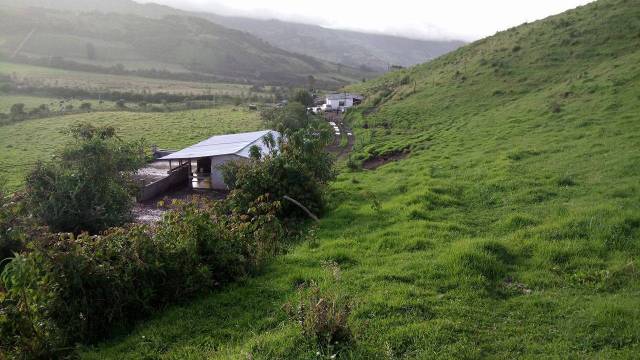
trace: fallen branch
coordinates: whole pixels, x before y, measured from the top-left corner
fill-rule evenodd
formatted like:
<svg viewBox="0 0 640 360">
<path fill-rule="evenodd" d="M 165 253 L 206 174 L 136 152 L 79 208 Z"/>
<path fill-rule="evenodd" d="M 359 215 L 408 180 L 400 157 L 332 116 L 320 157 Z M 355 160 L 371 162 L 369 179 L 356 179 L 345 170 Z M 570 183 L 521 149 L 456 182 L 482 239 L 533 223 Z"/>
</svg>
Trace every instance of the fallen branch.
<svg viewBox="0 0 640 360">
<path fill-rule="evenodd" d="M 286 195 L 282 197 L 284 198 L 284 199 L 289 201 L 301 208 L 302 210 L 306 212 L 309 216 L 310 217 L 317 222 L 319 222 L 319 218 L 315 215 L 303 205 L 299 202 L 292 198 Z"/>
</svg>

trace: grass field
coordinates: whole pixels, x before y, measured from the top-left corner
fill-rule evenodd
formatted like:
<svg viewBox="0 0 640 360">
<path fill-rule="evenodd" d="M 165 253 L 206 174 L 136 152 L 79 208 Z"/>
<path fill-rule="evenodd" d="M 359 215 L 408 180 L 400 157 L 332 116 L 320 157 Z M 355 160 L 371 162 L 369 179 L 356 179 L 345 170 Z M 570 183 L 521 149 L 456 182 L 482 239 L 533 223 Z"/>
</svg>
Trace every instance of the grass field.
<svg viewBox="0 0 640 360">
<path fill-rule="evenodd" d="M 96 125 L 113 125 L 124 139 L 145 139 L 150 147 L 153 143 L 162 148 L 179 148 L 187 146 L 213 135 L 258 130 L 262 126 L 258 112 L 226 106 L 209 109 L 167 113 L 105 112 L 91 113 L 25 121 L 0 127 L 0 171 L 11 189 L 19 188 L 25 174 L 36 161 L 51 159 L 55 150 L 63 145 L 67 138 L 62 132 L 70 126 L 80 122 L 90 122 Z"/>
<path fill-rule="evenodd" d="M 261 275 L 198 300 L 171 308 L 130 332 L 94 348 L 85 348 L 80 357 L 88 359 L 315 359 L 318 348 L 283 311 L 283 304 L 296 297 L 296 287 L 316 281 L 325 289 L 351 298 L 353 309 L 348 321 L 354 338 L 337 357 L 364 359 L 510 359 L 519 358 L 634 359 L 640 352 L 640 90 L 640 9 L 635 1 L 602 0 L 576 11 L 508 31 L 464 48 L 431 63 L 383 77 L 351 89 L 367 93 L 367 104 L 351 118 L 359 143 L 355 154 L 360 160 L 407 149 L 410 157 L 374 170 L 341 174 L 330 193 L 331 209 L 311 237 L 268 266 Z"/>
<path fill-rule="evenodd" d="M 75 109 L 79 109 L 80 105 L 86 102 L 91 103 L 93 110 L 101 110 L 99 111 L 114 109 L 116 103 L 108 101 L 103 101 L 101 104 L 98 100 L 86 99 L 88 100 L 72 99 L 65 99 L 53 97 L 28 96 L 24 95 L 10 95 L 0 94 L 0 113 L 9 113 L 12 105 L 19 103 L 25 104 L 25 111 L 27 112 L 31 109 L 39 107 L 41 105 L 47 105 L 50 110 L 56 111 L 68 105 L 72 105 Z"/>
<path fill-rule="evenodd" d="M 64 70 L 3 62 L 0 62 L 0 75 L 10 75 L 15 82 L 35 87 L 62 87 L 83 89 L 89 91 L 104 91 L 141 92 L 179 94 L 245 96 L 249 94 L 251 86 L 247 85 L 215 83 L 203 83 L 156 79 L 128 76 L 102 74 Z"/>
</svg>

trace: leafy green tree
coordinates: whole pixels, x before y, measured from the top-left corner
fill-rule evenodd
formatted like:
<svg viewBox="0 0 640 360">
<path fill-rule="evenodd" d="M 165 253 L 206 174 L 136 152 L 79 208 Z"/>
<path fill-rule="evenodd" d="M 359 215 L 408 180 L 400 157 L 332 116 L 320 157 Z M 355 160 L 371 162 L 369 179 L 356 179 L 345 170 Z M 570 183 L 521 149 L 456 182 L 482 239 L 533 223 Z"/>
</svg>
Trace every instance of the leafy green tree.
<svg viewBox="0 0 640 360">
<path fill-rule="evenodd" d="M 297 102 L 304 105 L 306 107 L 310 107 L 314 105 L 314 100 L 312 94 L 307 91 L 303 89 L 302 89 L 295 91 L 292 97 L 292 101 Z"/>
<path fill-rule="evenodd" d="M 302 210 L 296 205 L 283 199 L 287 196 L 298 201 L 316 215 L 321 214 L 324 209 L 324 192 L 327 182 L 335 178 L 334 161 L 333 156 L 324 150 L 332 138 L 331 131 L 317 121 L 310 121 L 307 127 L 299 129 L 283 129 L 282 135 L 278 140 L 278 146 L 270 146 L 271 151 L 259 161 L 235 162 L 225 164 L 222 169 L 225 182 L 233 191 L 229 199 L 241 211 L 245 211 L 252 202 L 263 196 L 269 196 L 283 203 L 278 215 L 283 218 L 306 216 Z"/>
<path fill-rule="evenodd" d="M 296 102 L 292 102 L 281 108 L 269 109 L 262 112 L 261 115 L 265 125 L 282 133 L 299 130 L 307 127 L 310 122 L 310 116 L 307 114 L 306 107 L 300 103 Z"/>
<path fill-rule="evenodd" d="M 24 118 L 26 114 L 25 111 L 25 104 L 21 103 L 16 103 L 11 106 L 9 115 L 12 120 L 18 120 Z"/>
<path fill-rule="evenodd" d="M 84 111 L 91 111 L 92 106 L 91 103 L 87 102 L 85 102 L 80 105 L 80 109 Z"/>
<path fill-rule="evenodd" d="M 260 160 L 262 156 L 261 150 L 261 148 L 255 145 L 250 147 L 249 152 L 250 158 L 256 160 Z"/>
<path fill-rule="evenodd" d="M 121 140 L 112 127 L 95 127 L 89 124 L 80 124 L 69 129 L 68 134 L 74 139 L 62 151 L 52 163 L 38 163 L 28 176 L 26 183 L 26 198 L 33 215 L 55 232 L 68 232 L 79 233 L 83 231 L 97 233 L 110 227 L 122 225 L 131 218 L 132 198 L 135 190 L 130 176 L 144 163 L 143 145 L 141 141 L 128 143 Z"/>
</svg>

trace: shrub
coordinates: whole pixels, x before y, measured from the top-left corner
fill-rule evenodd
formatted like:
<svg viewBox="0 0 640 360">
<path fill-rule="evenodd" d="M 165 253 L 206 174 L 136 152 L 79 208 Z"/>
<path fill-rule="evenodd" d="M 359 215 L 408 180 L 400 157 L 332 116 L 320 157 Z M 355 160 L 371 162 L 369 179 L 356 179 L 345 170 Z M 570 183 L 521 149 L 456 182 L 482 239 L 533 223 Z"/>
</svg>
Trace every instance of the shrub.
<svg viewBox="0 0 640 360">
<path fill-rule="evenodd" d="M 189 297 L 251 273 L 278 250 L 284 233 L 282 226 L 275 216 L 280 204 L 263 197 L 252 203 L 249 211 L 244 213 L 229 210 L 224 202 L 210 203 L 200 200 L 189 203 L 176 203 L 155 230 L 142 225 L 135 226 L 125 229 L 114 229 L 100 236 L 46 234 L 33 241 L 30 254 L 16 256 L 7 266 L 0 281 L 6 292 L 0 299 L 3 314 L 0 318 L 0 348 L 28 358 L 42 358 L 61 357 L 76 343 L 88 344 L 109 336 L 114 330 L 129 326 L 135 321 L 178 299 Z"/>
<path fill-rule="evenodd" d="M 7 195 L 3 189 L 3 184 L 0 182 L 0 274 L 7 260 L 22 249 L 24 242 L 24 234 L 22 230 L 25 220 L 22 216 L 22 207 L 18 200 L 15 196 L 11 197 Z"/>
<path fill-rule="evenodd" d="M 323 211 L 323 199 L 322 186 L 312 175 L 296 164 L 292 163 L 282 156 L 278 155 L 269 155 L 261 161 L 254 161 L 228 164 L 223 167 L 224 180 L 233 190 L 229 200 L 240 209 L 248 209 L 248 205 L 256 199 L 267 194 L 275 199 L 283 199 L 286 195 L 301 203 L 316 215 Z M 278 215 L 282 218 L 304 216 L 303 212 L 294 204 L 288 202 L 283 205 Z"/>
<path fill-rule="evenodd" d="M 307 113 L 305 106 L 297 102 L 293 102 L 281 108 L 269 109 L 262 112 L 261 116 L 266 126 L 283 133 L 290 131 L 296 131 L 308 127 L 311 121 L 310 117 Z"/>
<path fill-rule="evenodd" d="M 25 111 L 25 105 L 21 103 L 16 103 L 11 106 L 9 114 L 9 118 L 13 121 L 18 121 L 23 120 L 26 116 L 27 115 Z"/>
<path fill-rule="evenodd" d="M 87 231 L 94 233 L 125 223 L 130 217 L 134 189 L 130 180 L 132 173 L 145 162 L 141 142 L 126 143 L 117 138 L 114 129 L 109 127 L 97 128 L 89 124 L 81 124 L 70 128 L 69 133 L 74 140 L 63 149 L 55 163 L 38 163 L 27 177 L 26 186 L 26 199 L 33 214 L 54 231 L 75 232 Z"/>
<path fill-rule="evenodd" d="M 85 102 L 80 105 L 80 109 L 84 111 L 91 111 L 92 105 L 92 104 L 88 102 Z"/>
<path fill-rule="evenodd" d="M 306 107 L 310 107 L 314 105 L 314 100 L 312 94 L 307 91 L 303 89 L 302 89 L 295 91 L 291 98 L 292 101 L 299 103 L 305 106 Z"/>
<path fill-rule="evenodd" d="M 322 212 L 324 208 L 323 194 L 326 183 L 335 177 L 335 172 L 333 166 L 333 158 L 324 149 L 330 138 L 322 129 L 312 127 L 296 131 L 287 131 L 279 140 L 279 151 L 273 148 L 271 152 L 260 159 L 254 159 L 247 162 L 227 163 L 221 167 L 226 184 L 233 190 L 230 200 L 234 205 L 241 209 L 248 209 L 248 205 L 260 197 L 268 194 L 274 199 L 280 200 L 287 196 L 298 201 L 316 215 Z M 280 218 L 307 216 L 296 204 L 288 202 L 283 204 L 279 213 Z"/>
<path fill-rule="evenodd" d="M 290 318 L 300 325 L 303 336 L 313 340 L 316 344 L 321 352 L 327 355 L 335 355 L 345 348 L 351 340 L 351 333 L 348 323 L 348 318 L 351 312 L 351 306 L 348 300 L 343 297 L 333 294 L 327 292 L 323 292 L 315 282 L 312 281 L 308 289 L 300 289 L 297 301 L 286 303 L 283 308 Z"/>
</svg>

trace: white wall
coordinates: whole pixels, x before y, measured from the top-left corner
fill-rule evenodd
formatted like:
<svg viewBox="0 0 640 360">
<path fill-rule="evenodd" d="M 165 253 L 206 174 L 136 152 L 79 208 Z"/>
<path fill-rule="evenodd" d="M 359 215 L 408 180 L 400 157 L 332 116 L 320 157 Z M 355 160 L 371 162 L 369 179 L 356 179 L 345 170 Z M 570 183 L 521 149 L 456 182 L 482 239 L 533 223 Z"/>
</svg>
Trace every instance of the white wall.
<svg viewBox="0 0 640 360">
<path fill-rule="evenodd" d="M 261 150 L 262 155 L 266 155 L 267 154 L 269 150 L 268 149 L 265 145 L 262 139 L 262 138 L 259 139 L 253 142 L 244 148 L 239 152 L 237 154 L 243 157 L 249 158 L 250 156 L 250 148 L 253 146 L 258 146 Z M 277 150 L 277 146 L 279 137 L 279 133 L 275 132 L 272 132 L 272 133 L 276 142 L 276 148 Z"/>
<path fill-rule="evenodd" d="M 211 178 L 212 188 L 215 190 L 227 190 L 228 188 L 224 181 L 221 170 L 220 171 L 219 166 L 224 164 L 230 161 L 246 160 L 246 159 L 237 155 L 234 154 L 230 155 L 226 155 L 216 156 L 211 158 Z"/>
<path fill-rule="evenodd" d="M 255 145 L 261 149 L 261 153 L 265 156 L 268 152 L 268 148 L 264 144 L 261 137 L 244 148 L 236 154 L 216 156 L 211 158 L 211 178 L 212 188 L 215 190 L 227 190 L 228 188 L 224 181 L 222 174 L 219 168 L 219 166 L 230 161 L 238 161 L 247 160 L 249 157 L 250 148 Z M 276 141 L 276 148 L 279 135 L 277 132 L 272 132 L 273 136 Z"/>
<path fill-rule="evenodd" d="M 326 103 L 330 105 L 331 105 L 332 109 L 335 110 L 339 109 L 341 106 L 339 105 L 341 101 L 344 101 L 345 105 L 341 107 L 348 108 L 353 107 L 353 98 L 346 98 L 348 99 L 340 100 L 334 100 L 326 99 Z"/>
</svg>

